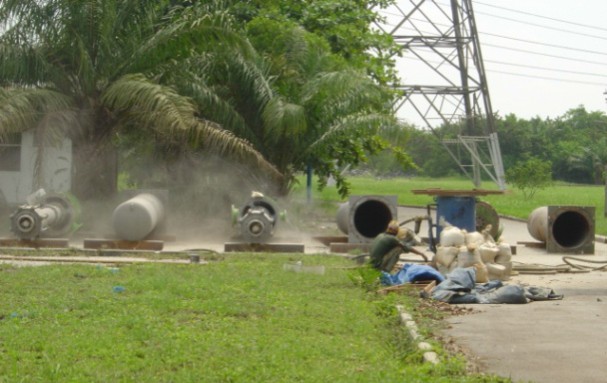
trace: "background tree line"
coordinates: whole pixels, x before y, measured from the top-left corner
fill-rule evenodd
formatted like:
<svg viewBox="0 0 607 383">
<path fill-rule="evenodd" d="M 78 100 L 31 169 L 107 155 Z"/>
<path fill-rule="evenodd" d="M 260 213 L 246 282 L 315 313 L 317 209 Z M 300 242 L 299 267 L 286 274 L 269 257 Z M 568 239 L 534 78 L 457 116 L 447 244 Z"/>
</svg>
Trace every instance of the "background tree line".
<svg viewBox="0 0 607 383">
<path fill-rule="evenodd" d="M 530 119 L 523 119 L 511 114 L 502 117 L 496 115 L 496 128 L 498 133 L 504 166 L 506 170 L 531 159 L 535 159 L 551 164 L 552 179 L 561 181 L 588 184 L 605 184 L 605 166 L 607 166 L 607 115 L 601 111 L 587 111 L 583 106 L 579 106 L 554 119 L 537 117 Z M 435 129 L 437 134 L 410 126 L 400 136 L 408 136 L 406 149 L 420 169 L 412 173 L 433 177 L 437 177 L 460 174 L 458 166 L 446 152 L 436 135 L 447 138 L 455 137 L 461 129 L 457 126 L 442 126 Z M 377 174 L 403 174 L 388 156 L 373 156 L 370 166 Z"/>
</svg>

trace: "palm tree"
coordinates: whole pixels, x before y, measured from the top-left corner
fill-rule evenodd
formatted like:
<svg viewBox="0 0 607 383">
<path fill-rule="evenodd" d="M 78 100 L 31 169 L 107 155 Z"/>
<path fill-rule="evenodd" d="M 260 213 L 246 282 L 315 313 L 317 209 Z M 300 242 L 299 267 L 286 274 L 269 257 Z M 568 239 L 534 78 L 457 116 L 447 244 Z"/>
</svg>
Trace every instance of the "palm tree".
<svg viewBox="0 0 607 383">
<path fill-rule="evenodd" d="M 331 53 L 319 38 L 290 23 L 263 19 L 249 24 L 247 28 L 260 55 L 252 59 L 243 54 L 222 50 L 207 51 L 206 59 L 193 58 L 189 64 L 166 72 L 164 80 L 177 85 L 181 94 L 186 94 L 198 104 L 206 117 L 216 121 L 237 136 L 245 139 L 284 175 L 278 193 L 287 194 L 297 173 L 311 165 L 322 178 L 332 174 L 341 186 L 346 186 L 338 170 L 344 164 L 356 164 L 364 160 L 367 151 L 383 149 L 383 145 L 374 134 L 382 127 L 397 125 L 393 115 L 387 113 L 390 95 L 363 72 L 351 69 L 346 62 Z M 257 32 L 264 35 L 259 44 Z"/>
<path fill-rule="evenodd" d="M 293 175 L 311 166 L 322 180 L 331 175 L 336 179 L 341 195 L 348 194 L 348 186 L 339 170 L 347 165 L 357 165 L 366 160 L 368 154 L 377 152 L 389 146 L 385 140 L 380 139 L 377 132 L 390 127 L 400 127 L 391 109 L 393 95 L 370 78 L 364 71 L 354 69 L 341 58 L 331 53 L 327 43 L 299 27 L 286 22 L 257 19 L 248 24 L 251 41 L 274 41 L 273 47 L 260 44 L 255 47 L 266 55 L 268 61 L 266 69 L 274 80 L 272 85 L 277 91 L 263 102 L 261 118 L 249 120 L 255 124 L 249 124 L 250 134 L 246 136 L 252 143 L 261 142 L 256 148 L 285 175 L 284 190 L 289 189 L 295 179 Z M 400 150 L 395 150 L 404 166 L 413 166 L 412 160 Z"/>
<path fill-rule="evenodd" d="M 0 142 L 9 134 L 34 129 L 45 143 L 66 135 L 73 139 L 75 171 L 72 191 L 81 198 L 110 194 L 115 190 L 116 170 L 115 140 L 117 132 L 126 131 L 135 132 L 143 138 L 153 137 L 175 148 L 205 149 L 247 161 L 279 180 L 282 175 L 245 140 L 205 117 L 220 113 L 219 109 L 207 113 L 199 107 L 221 101 L 220 96 L 202 82 L 197 83 L 196 100 L 183 92 L 188 72 L 183 69 L 218 57 L 207 53 L 219 50 L 236 52 L 239 57 L 254 58 L 254 52 L 246 39 L 232 29 L 224 13 L 213 7 L 169 7 L 169 1 L 67 0 L 3 0 L 0 4 L 0 109 Z M 223 114 L 220 120 L 229 121 L 231 117 Z M 230 114 L 229 108 L 222 111 Z"/>
</svg>

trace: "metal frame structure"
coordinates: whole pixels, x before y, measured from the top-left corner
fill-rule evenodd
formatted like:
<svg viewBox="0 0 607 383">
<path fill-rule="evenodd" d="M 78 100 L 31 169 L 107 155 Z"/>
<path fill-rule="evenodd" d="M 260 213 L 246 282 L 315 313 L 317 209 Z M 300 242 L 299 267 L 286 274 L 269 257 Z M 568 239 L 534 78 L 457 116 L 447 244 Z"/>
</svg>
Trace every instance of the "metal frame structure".
<svg viewBox="0 0 607 383">
<path fill-rule="evenodd" d="M 431 131 L 441 139 L 442 144 L 464 173 L 472 179 L 476 187 L 480 187 L 483 169 L 501 190 L 505 190 L 505 176 L 483 62 L 471 0 L 400 0 L 391 9 L 390 18 L 396 21 L 387 25 L 377 25 L 384 32 L 390 34 L 403 49 L 403 59 L 414 59 L 417 68 L 423 67 L 422 71 L 413 69 L 403 73 L 415 80 L 423 79 L 427 84 L 414 83 L 408 79 L 396 87 L 404 93 L 395 106 L 397 111 L 404 107 L 417 114 Z M 440 125 L 456 125 L 464 127 L 456 138 L 443 140 L 435 129 Z"/>
</svg>

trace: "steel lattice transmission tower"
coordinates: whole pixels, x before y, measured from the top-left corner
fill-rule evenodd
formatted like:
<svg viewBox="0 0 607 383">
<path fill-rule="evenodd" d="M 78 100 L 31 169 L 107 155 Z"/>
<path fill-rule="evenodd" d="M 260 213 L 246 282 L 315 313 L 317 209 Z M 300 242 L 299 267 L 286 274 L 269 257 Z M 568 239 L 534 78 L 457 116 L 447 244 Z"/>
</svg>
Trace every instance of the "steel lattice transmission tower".
<svg viewBox="0 0 607 383">
<path fill-rule="evenodd" d="M 501 190 L 505 190 L 505 179 L 502 160 L 481 52 L 471 0 L 400 0 L 397 4 L 386 10 L 389 24 L 379 26 L 384 32 L 392 35 L 394 40 L 403 48 L 403 58 L 397 60 L 404 79 L 398 87 L 404 94 L 394 107 L 401 112 L 406 108 L 409 114 L 416 113 L 427 127 L 438 136 L 436 127 L 447 124 L 461 127 L 456 138 L 446 139 L 439 137 L 445 148 L 458 164 L 462 171 L 472 179 L 476 187 L 480 186 L 482 169 L 486 172 Z"/>
</svg>

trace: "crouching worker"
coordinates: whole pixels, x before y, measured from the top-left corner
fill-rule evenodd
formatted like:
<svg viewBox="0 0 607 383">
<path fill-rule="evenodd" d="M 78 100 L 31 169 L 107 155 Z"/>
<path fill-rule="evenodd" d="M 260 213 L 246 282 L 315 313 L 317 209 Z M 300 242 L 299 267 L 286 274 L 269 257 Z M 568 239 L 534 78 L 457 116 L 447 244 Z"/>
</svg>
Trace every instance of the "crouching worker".
<svg viewBox="0 0 607 383">
<path fill-rule="evenodd" d="M 394 267 L 399 260 L 400 254 L 411 252 L 420 255 L 425 258 L 425 254 L 411 246 L 397 237 L 399 230 L 399 226 L 398 222 L 393 220 L 389 223 L 385 232 L 378 235 L 373 241 L 370 246 L 370 262 L 373 267 L 379 270 L 391 273 Z"/>
</svg>

